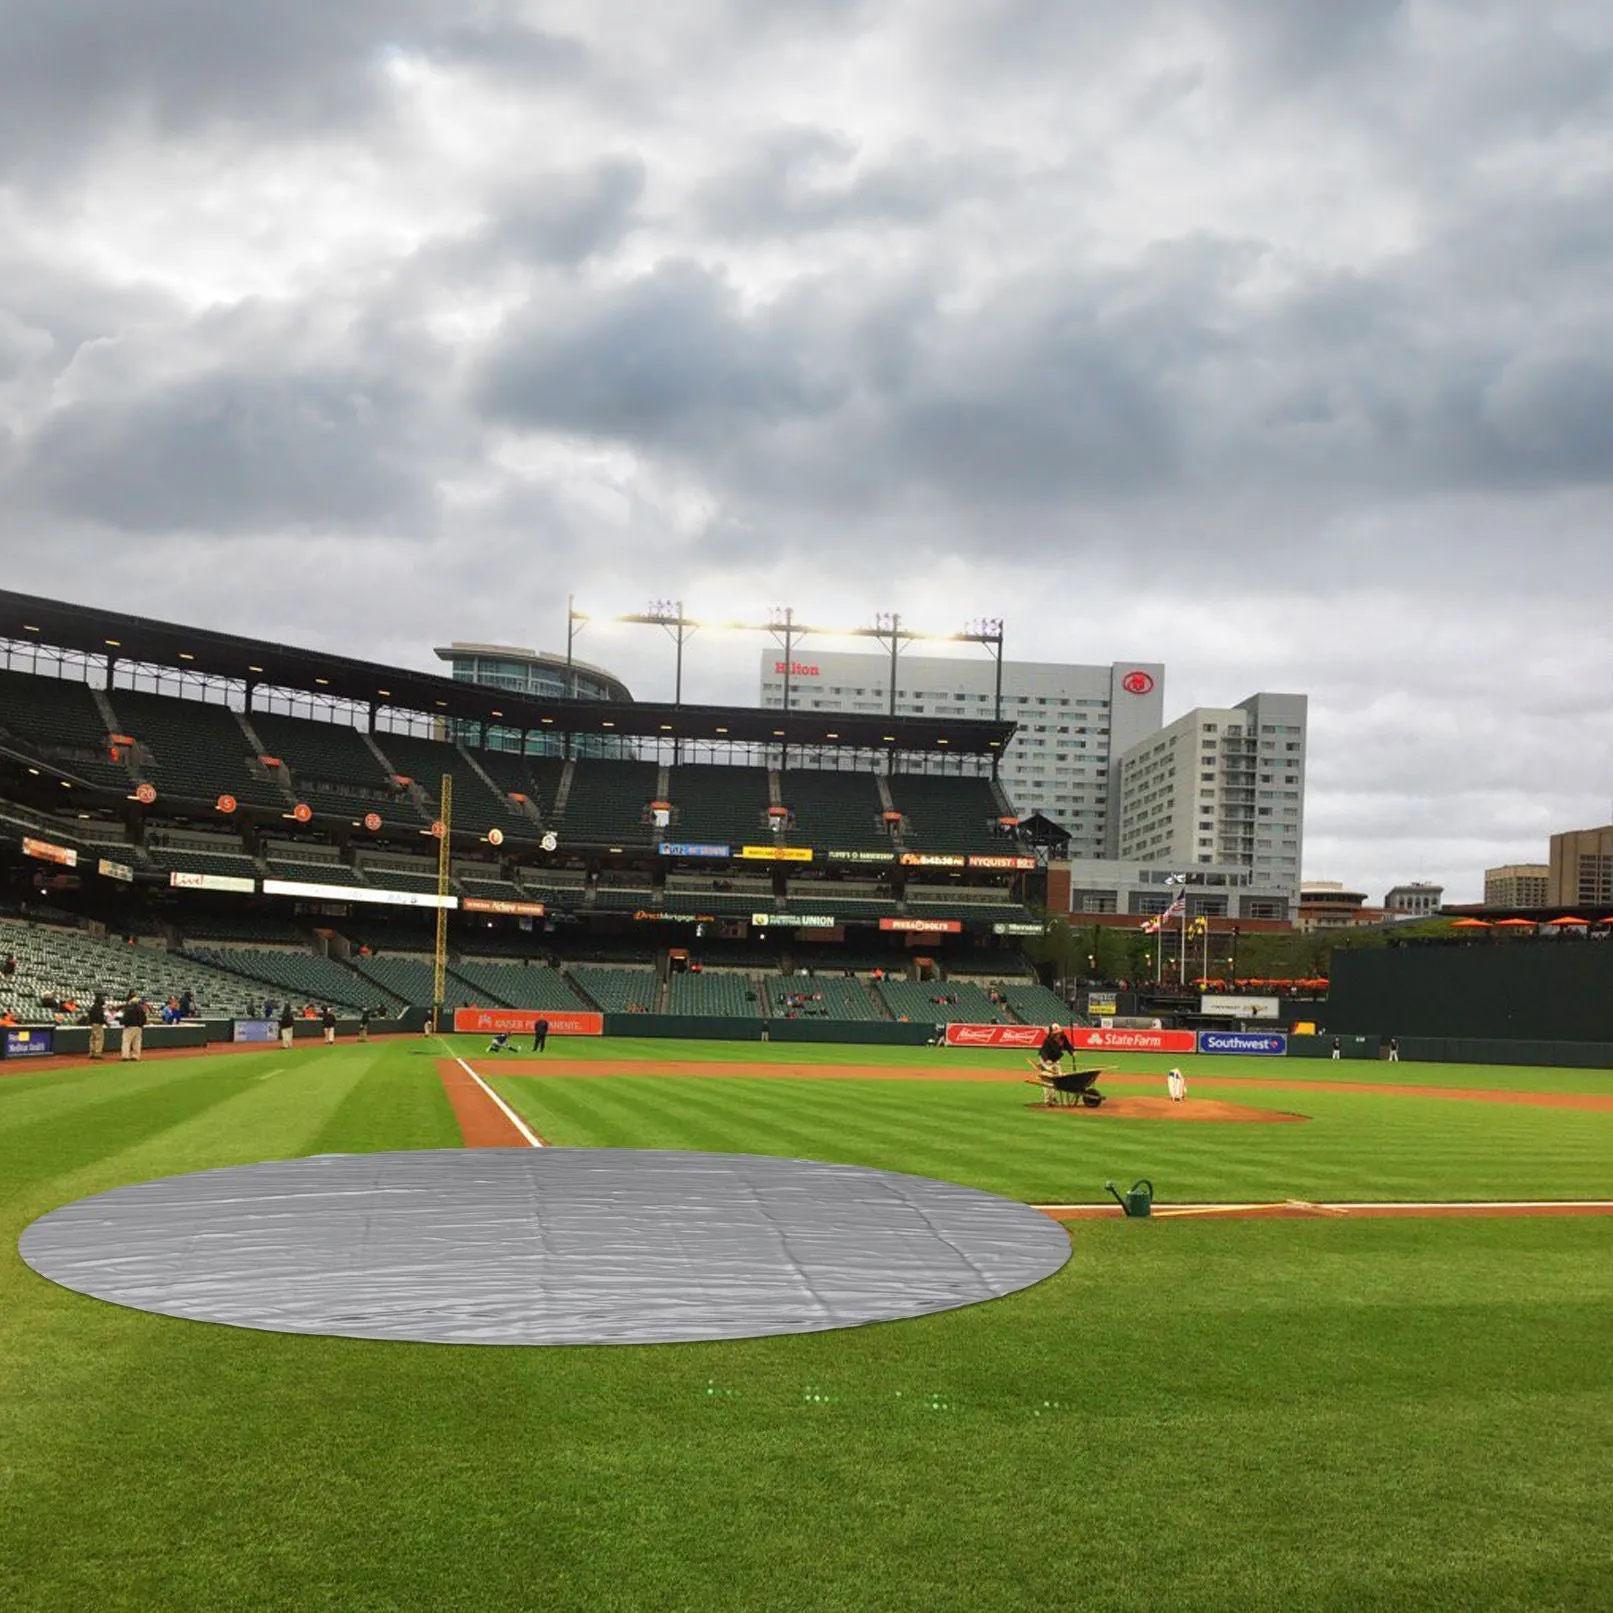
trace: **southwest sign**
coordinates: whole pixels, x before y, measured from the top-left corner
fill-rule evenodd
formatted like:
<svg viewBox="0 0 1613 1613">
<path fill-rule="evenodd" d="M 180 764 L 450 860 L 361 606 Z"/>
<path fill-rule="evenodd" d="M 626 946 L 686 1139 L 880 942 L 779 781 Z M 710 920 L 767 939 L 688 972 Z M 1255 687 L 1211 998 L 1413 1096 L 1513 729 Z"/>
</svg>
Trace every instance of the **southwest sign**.
<svg viewBox="0 0 1613 1613">
<path fill-rule="evenodd" d="M 1288 1051 L 1286 1034 L 1250 1032 L 1212 1032 L 1198 1032 L 1198 1053 L 1209 1054 L 1283 1056 Z"/>
</svg>

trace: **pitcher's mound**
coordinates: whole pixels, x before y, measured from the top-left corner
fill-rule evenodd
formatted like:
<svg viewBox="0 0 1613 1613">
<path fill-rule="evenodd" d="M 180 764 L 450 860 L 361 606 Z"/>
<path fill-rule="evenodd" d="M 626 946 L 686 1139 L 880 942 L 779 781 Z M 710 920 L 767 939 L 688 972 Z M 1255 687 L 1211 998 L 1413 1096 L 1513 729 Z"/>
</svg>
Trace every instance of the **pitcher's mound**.
<svg viewBox="0 0 1613 1613">
<path fill-rule="evenodd" d="M 1037 1102 L 1027 1107 L 1052 1115 L 1099 1120 L 1106 1118 L 1235 1123 L 1285 1123 L 1306 1121 L 1309 1117 L 1301 1114 L 1255 1108 L 1213 1100 L 1191 1099 L 1176 1103 L 1167 1098 L 1143 1097 L 1110 1097 L 1098 1108 L 1066 1106 L 1050 1109 Z"/>
</svg>

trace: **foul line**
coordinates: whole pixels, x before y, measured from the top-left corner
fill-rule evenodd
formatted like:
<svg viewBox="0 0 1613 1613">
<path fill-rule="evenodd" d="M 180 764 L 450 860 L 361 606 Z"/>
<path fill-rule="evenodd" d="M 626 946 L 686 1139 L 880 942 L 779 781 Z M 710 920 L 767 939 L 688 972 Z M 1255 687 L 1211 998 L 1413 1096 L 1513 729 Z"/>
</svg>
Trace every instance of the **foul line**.
<svg viewBox="0 0 1613 1613">
<path fill-rule="evenodd" d="M 497 1095 L 465 1060 L 457 1055 L 451 1055 L 459 1065 L 510 1122 L 531 1147 L 540 1148 L 546 1146 L 543 1140 Z"/>
</svg>

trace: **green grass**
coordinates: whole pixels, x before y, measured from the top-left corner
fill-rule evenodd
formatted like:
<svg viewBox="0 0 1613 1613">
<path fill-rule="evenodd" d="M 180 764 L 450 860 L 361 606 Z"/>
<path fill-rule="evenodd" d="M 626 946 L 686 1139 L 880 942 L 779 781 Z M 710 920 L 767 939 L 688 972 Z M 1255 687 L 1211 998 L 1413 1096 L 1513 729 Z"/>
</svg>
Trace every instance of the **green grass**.
<svg viewBox="0 0 1613 1613">
<path fill-rule="evenodd" d="M 52 1287 L 20 1265 L 15 1236 L 45 1209 L 123 1182 L 237 1162 L 329 1151 L 456 1145 L 431 1046 L 412 1042 L 176 1061 L 0 1079 L 0 1607 L 55 1609 L 835 1609 L 1584 1609 L 1609 1606 L 1607 1451 L 1613 1448 L 1613 1219 L 1484 1221 L 1104 1222 L 1076 1227 L 1072 1260 L 1057 1277 L 1006 1300 L 921 1320 L 797 1338 L 658 1348 L 462 1349 L 257 1334 L 123 1311 Z M 1096 1129 L 1019 1109 L 1022 1088 L 962 1083 L 504 1078 L 497 1087 L 557 1141 L 797 1152 L 923 1171 L 1033 1197 L 1090 1197 L 1105 1175 L 1155 1174 L 1168 1197 L 1240 1197 L 1266 1187 L 1349 1196 L 1613 1195 L 1607 1115 L 1306 1089 L 1214 1091 L 1209 1059 L 1192 1071 L 1195 1093 L 1317 1113 L 1308 1126 L 1252 1127 L 1103 1122 L 1120 1139 L 1089 1154 Z M 669 1056 L 868 1064 L 870 1050 L 674 1045 Z M 1439 1084 L 1575 1091 L 1587 1073 L 1482 1070 L 1444 1071 Z M 1283 1065 L 1215 1060 L 1227 1074 L 1379 1077 L 1384 1066 Z M 566 1044 L 552 1052 L 619 1058 L 625 1047 Z"/>
</svg>

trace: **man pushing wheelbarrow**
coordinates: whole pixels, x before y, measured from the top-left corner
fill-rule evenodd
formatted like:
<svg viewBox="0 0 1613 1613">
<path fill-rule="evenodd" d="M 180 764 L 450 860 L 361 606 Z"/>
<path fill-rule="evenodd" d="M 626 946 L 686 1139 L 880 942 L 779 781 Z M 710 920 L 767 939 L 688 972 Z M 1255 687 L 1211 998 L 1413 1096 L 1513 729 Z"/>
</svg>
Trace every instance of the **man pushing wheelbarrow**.
<svg viewBox="0 0 1613 1613">
<path fill-rule="evenodd" d="M 1076 1048 L 1068 1033 L 1056 1023 L 1048 1027 L 1033 1064 L 1036 1073 L 1030 1080 L 1044 1089 L 1044 1107 L 1075 1106 L 1097 1107 L 1105 1100 L 1096 1090 L 1095 1082 L 1104 1069 L 1080 1070 L 1074 1067 Z M 1062 1073 L 1062 1061 L 1068 1055 L 1073 1065 L 1068 1074 Z"/>
</svg>

